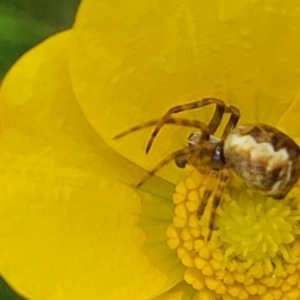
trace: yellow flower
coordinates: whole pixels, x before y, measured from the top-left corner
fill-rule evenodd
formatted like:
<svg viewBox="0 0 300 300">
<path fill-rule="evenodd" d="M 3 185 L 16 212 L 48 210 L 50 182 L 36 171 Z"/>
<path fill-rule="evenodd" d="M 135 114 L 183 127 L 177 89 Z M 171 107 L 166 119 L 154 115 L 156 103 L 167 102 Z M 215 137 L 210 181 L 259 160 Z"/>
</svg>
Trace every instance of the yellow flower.
<svg viewBox="0 0 300 300">
<path fill-rule="evenodd" d="M 143 147 L 147 138 L 147 130 L 138 132 L 116 142 L 111 138 L 127 127 L 158 117 L 172 106 L 208 96 L 215 96 L 239 107 L 242 112 L 241 122 L 262 122 L 278 126 L 294 138 L 300 137 L 300 130 L 297 113 L 300 107 L 298 96 L 300 51 L 299 35 L 300 21 L 297 1 L 274 2 L 270 1 L 213 1 L 204 4 L 200 1 L 107 1 L 85 0 L 81 5 L 73 28 L 51 38 L 26 54 L 11 70 L 3 83 L 0 96 L 1 104 L 0 168 L 1 234 L 0 270 L 10 282 L 28 297 L 36 300 L 117 299 L 223 299 L 250 299 L 261 295 L 268 299 L 278 299 L 279 292 L 269 293 L 271 284 L 281 285 L 266 278 L 244 292 L 241 287 L 251 274 L 242 269 L 235 275 L 234 266 L 226 267 L 239 289 L 233 284 L 215 282 L 216 266 L 231 258 L 233 250 L 239 257 L 246 256 L 249 266 L 257 266 L 256 261 L 274 262 L 275 249 L 264 251 L 262 244 L 256 243 L 245 251 L 230 233 L 230 213 L 244 215 L 247 211 L 239 211 L 244 199 L 249 200 L 249 211 L 258 205 L 251 195 L 239 197 L 229 185 L 216 220 L 219 237 L 228 247 L 211 250 L 200 242 L 195 243 L 198 258 L 196 267 L 201 265 L 200 258 L 216 257 L 213 268 L 192 268 L 191 261 L 183 259 L 180 251 L 175 252 L 177 230 L 171 228 L 174 215 L 172 196 L 176 186 L 185 177 L 184 172 L 171 164 L 158 172 L 160 177 L 151 178 L 139 192 L 132 187 L 154 164 L 186 143 L 187 129 L 169 127 L 163 130 L 149 155 L 145 156 Z M 295 276 L 284 285 L 283 295 L 289 295 L 289 287 L 298 284 L 298 274 L 293 267 L 299 254 L 289 252 L 291 243 L 289 237 L 280 250 L 285 260 L 281 262 L 282 270 L 275 276 L 283 276 L 284 272 Z M 291 210 L 290 224 L 296 224 L 299 211 L 286 200 L 275 205 L 273 212 Z M 207 122 L 211 112 L 209 108 L 185 114 Z M 299 232 L 285 228 L 294 239 Z M 273 203 L 269 199 L 265 204 L 272 213 Z M 265 212 L 271 222 L 276 217 Z"/>
</svg>

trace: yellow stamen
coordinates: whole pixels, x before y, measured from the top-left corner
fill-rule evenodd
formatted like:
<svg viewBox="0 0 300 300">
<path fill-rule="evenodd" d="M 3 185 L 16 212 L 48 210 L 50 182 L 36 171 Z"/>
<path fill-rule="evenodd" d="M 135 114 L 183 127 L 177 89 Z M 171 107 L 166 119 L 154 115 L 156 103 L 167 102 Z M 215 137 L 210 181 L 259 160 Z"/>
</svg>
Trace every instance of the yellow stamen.
<svg viewBox="0 0 300 300">
<path fill-rule="evenodd" d="M 201 299 L 220 299 L 224 300 L 237 299 L 287 300 L 300 298 L 300 200 L 300 191 L 299 186 L 295 186 L 284 200 L 274 200 L 254 191 L 249 190 L 233 181 L 229 183 L 223 195 L 223 201 L 217 210 L 211 239 L 206 241 L 213 192 L 209 199 L 205 211 L 200 219 L 197 214 L 204 192 L 208 189 L 213 191 L 218 181 L 216 175 L 201 175 L 194 167 L 186 166 L 187 179 L 176 187 L 176 191 L 173 198 L 175 206 L 175 216 L 167 231 L 169 248 L 176 249 L 179 258 L 186 268 L 184 276 L 185 281 L 201 292 Z"/>
</svg>

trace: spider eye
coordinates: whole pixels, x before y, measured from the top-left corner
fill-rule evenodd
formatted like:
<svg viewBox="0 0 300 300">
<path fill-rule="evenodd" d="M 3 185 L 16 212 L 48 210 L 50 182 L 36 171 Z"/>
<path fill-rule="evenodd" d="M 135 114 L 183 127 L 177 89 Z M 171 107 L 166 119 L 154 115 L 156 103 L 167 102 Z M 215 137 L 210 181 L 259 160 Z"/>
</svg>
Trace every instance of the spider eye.
<svg viewBox="0 0 300 300">
<path fill-rule="evenodd" d="M 225 163 L 225 159 L 223 151 L 223 146 L 219 144 L 220 145 L 217 145 L 214 151 L 214 153 L 212 159 L 212 168 L 215 170 L 219 170 L 223 167 Z"/>
</svg>

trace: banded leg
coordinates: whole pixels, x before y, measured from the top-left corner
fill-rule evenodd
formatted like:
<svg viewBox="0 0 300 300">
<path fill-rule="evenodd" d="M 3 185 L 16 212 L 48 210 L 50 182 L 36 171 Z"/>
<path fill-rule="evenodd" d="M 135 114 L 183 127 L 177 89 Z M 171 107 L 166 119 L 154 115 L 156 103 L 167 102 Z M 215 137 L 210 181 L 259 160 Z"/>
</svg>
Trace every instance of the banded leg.
<svg viewBox="0 0 300 300">
<path fill-rule="evenodd" d="M 236 125 L 240 117 L 240 113 L 239 109 L 238 109 L 234 106 L 228 106 L 230 107 L 226 107 L 225 112 L 231 114 L 221 137 L 222 140 L 225 140 L 227 136 L 230 132 Z"/>
<path fill-rule="evenodd" d="M 208 139 L 209 135 L 209 131 L 208 126 L 204 123 L 200 121 L 196 120 L 192 120 L 180 118 L 174 118 L 170 117 L 165 120 L 164 124 L 170 124 L 189 127 L 197 128 L 201 130 L 203 136 L 204 135 Z M 156 125 L 162 120 L 160 119 L 154 119 L 138 125 L 132 127 L 116 135 L 113 139 L 117 139 L 139 130 L 145 128 L 155 125 Z"/>
<path fill-rule="evenodd" d="M 200 206 L 199 207 L 197 211 L 197 216 L 199 220 L 200 220 L 202 216 L 207 205 L 208 200 L 212 193 L 212 191 L 210 190 L 205 190 L 205 191 L 201 200 Z"/>
<path fill-rule="evenodd" d="M 171 115 L 177 113 L 198 108 L 206 106 L 213 104 L 216 104 L 216 109 L 208 125 L 209 131 L 209 135 L 214 134 L 221 122 L 223 117 L 224 112 L 228 112 L 231 113 L 231 109 L 225 105 L 224 101 L 214 98 L 206 98 L 204 99 L 185 104 L 176 106 L 168 110 L 167 112 L 160 120 L 157 124 L 156 127 L 152 133 L 147 145 L 146 149 L 146 153 L 148 153 L 152 145 L 155 138 L 163 126 L 166 122 L 165 121 L 170 118 Z M 200 140 L 205 140 L 207 139 L 204 135 Z"/>
<path fill-rule="evenodd" d="M 208 142 L 205 145 L 205 146 L 202 144 L 192 146 L 188 146 L 182 149 L 176 151 L 171 154 L 159 163 L 152 169 L 148 172 L 148 174 L 135 186 L 138 187 L 139 187 L 152 176 L 160 169 L 172 160 L 186 155 L 200 151 L 203 147 L 208 147 L 212 145 Z"/>
<path fill-rule="evenodd" d="M 199 220 L 200 220 L 204 212 L 207 205 L 208 200 L 210 197 L 212 193 L 212 189 L 206 189 L 203 194 L 201 201 L 201 202 L 197 211 L 197 216 Z M 213 171 L 211 171 L 209 175 L 209 176 L 214 178 L 219 177 L 219 172 Z"/>
<path fill-rule="evenodd" d="M 218 186 L 214 196 L 212 205 L 212 209 L 209 220 L 208 227 L 208 232 L 207 241 L 209 241 L 211 237 L 214 223 L 215 216 L 216 214 L 216 210 L 220 204 L 222 197 L 222 195 L 227 184 L 227 180 L 229 179 L 229 169 L 227 168 L 223 168 L 220 172 L 220 182 Z"/>
</svg>

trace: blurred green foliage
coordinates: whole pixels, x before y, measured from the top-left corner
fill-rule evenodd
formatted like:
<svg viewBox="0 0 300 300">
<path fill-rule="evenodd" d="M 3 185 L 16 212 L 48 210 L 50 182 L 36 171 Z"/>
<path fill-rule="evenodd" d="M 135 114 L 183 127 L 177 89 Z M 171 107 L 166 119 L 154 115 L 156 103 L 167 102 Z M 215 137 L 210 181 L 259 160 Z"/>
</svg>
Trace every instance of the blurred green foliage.
<svg viewBox="0 0 300 300">
<path fill-rule="evenodd" d="M 74 20 L 74 17 L 80 1 L 81 0 L 0 0 L 0 83 L 3 77 L 13 63 L 26 51 L 46 38 L 54 33 L 71 27 Z M 8 284 L 5 280 L 9 280 L 9 278 L 4 278 L 0 276 L 0 300 L 27 300 L 27 298 L 23 297 L 17 292 L 18 288 L 14 286 L 12 281 Z M 40 300 L 38 299 L 30 299 L 33 300 Z"/>
<path fill-rule="evenodd" d="M 47 37 L 58 31 L 71 27 L 74 20 L 74 17 L 79 4 L 80 0 L 8 0 L 0 0 L 0 82 L 7 71 L 14 62 L 26 51 Z"/>
<path fill-rule="evenodd" d="M 6 281 L 1 277 L 0 278 L 0 299 L 3 300 L 30 300 L 30 299 L 20 296 L 16 291 L 12 289 Z"/>
</svg>

